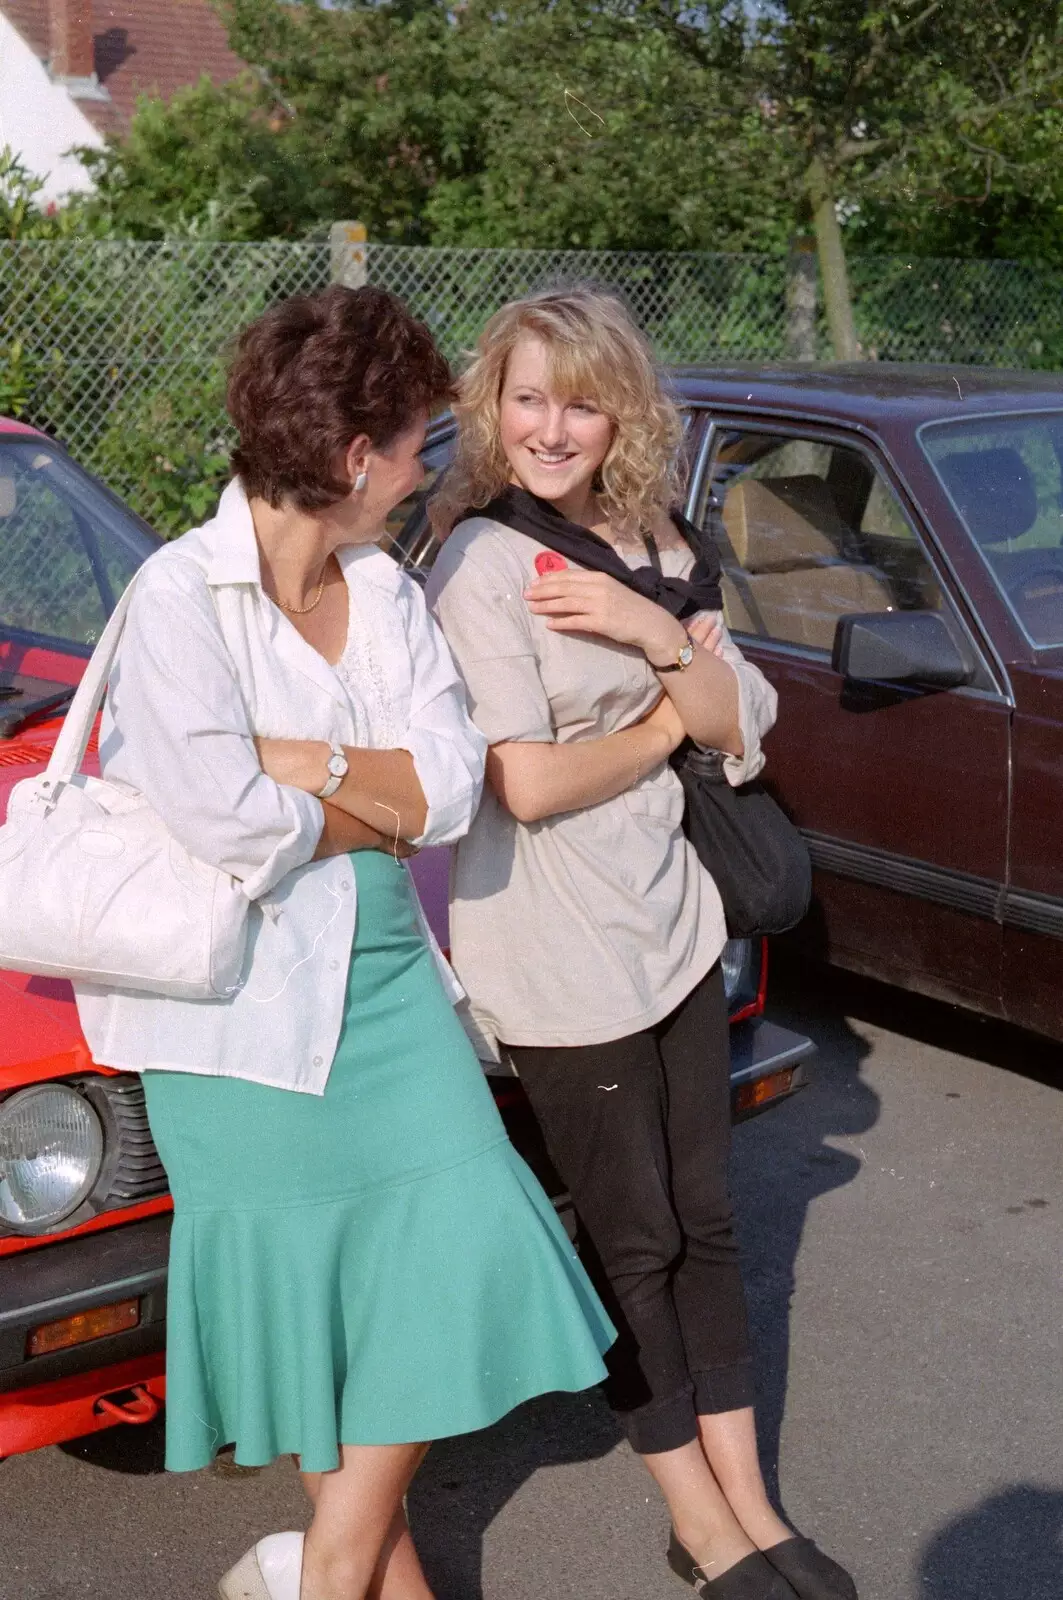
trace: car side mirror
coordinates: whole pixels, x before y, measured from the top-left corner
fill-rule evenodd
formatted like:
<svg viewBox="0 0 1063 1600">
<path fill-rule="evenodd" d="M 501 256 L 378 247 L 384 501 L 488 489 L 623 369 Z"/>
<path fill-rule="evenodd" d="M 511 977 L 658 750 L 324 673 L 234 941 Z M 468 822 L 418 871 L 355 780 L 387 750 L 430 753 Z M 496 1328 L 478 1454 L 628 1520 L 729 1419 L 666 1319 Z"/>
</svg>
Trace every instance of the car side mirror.
<svg viewBox="0 0 1063 1600">
<path fill-rule="evenodd" d="M 935 611 L 893 611 L 845 616 L 838 620 L 832 654 L 832 667 L 848 681 L 904 683 L 939 689 L 957 688 L 974 680 L 977 665 L 966 649 L 958 643 L 944 616 Z"/>
</svg>

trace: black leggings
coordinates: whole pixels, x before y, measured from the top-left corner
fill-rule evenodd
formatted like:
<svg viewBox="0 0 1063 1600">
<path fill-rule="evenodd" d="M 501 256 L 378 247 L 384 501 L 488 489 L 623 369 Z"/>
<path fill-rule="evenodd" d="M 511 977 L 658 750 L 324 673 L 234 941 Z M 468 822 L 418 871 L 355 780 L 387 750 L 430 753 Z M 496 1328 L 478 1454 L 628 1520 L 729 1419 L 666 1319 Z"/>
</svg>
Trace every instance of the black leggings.
<svg viewBox="0 0 1063 1600">
<path fill-rule="evenodd" d="M 677 1448 L 697 1437 L 697 1415 L 740 1409 L 753 1403 L 753 1380 L 746 1311 L 726 1177 L 730 1145 L 729 1036 L 721 972 L 718 964 L 668 1017 L 650 1029 L 604 1044 L 576 1047 L 509 1047 L 555 1168 L 570 1191 L 579 1220 L 583 1260 L 620 1333 L 608 1356 L 607 1396 L 639 1454 Z"/>
</svg>

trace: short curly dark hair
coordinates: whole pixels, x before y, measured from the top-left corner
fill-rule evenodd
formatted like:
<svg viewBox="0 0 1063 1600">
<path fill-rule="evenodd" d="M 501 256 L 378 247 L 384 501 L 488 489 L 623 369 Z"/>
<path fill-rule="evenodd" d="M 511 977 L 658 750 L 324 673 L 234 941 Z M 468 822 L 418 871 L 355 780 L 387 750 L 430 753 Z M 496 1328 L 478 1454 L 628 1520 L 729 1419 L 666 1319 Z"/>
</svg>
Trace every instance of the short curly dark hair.
<svg viewBox="0 0 1063 1600">
<path fill-rule="evenodd" d="M 334 285 L 316 294 L 295 296 L 277 303 L 242 331 L 228 375 L 227 408 L 240 438 L 230 460 L 247 493 L 277 506 L 288 500 L 304 511 L 318 510 L 345 497 L 351 486 L 334 475 L 335 456 L 363 433 L 375 448 L 385 449 L 422 415 L 452 396 L 452 374 L 426 326 L 414 318 L 398 296 L 371 286 L 355 289 Z"/>
</svg>

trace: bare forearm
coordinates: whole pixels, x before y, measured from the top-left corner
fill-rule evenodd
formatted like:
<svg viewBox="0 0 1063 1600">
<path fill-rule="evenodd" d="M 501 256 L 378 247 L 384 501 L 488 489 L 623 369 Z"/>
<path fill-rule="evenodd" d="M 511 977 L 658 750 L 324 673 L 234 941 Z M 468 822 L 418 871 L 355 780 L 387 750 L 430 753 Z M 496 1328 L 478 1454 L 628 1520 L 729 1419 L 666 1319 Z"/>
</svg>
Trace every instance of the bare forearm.
<svg viewBox="0 0 1063 1600">
<path fill-rule="evenodd" d="M 344 747 L 350 770 L 332 799 L 332 803 L 393 838 L 415 839 L 423 834 L 427 818 L 427 803 L 410 752 L 402 750 L 369 750 L 356 747 Z"/>
<path fill-rule="evenodd" d="M 393 839 L 415 839 L 423 833 L 427 817 L 427 803 L 409 751 L 400 750 L 375 750 L 344 746 L 349 771 L 328 803 Z M 257 739 L 256 744 L 264 770 L 277 781 L 316 795 L 326 782 L 329 745 L 320 740 Z"/>
<path fill-rule="evenodd" d="M 739 688 L 737 675 L 729 663 L 699 645 L 687 670 L 663 673 L 659 679 L 679 715 L 690 738 L 700 745 L 741 757 L 744 752 L 739 716 Z"/>
<path fill-rule="evenodd" d="M 324 824 L 313 859 L 318 860 L 359 850 L 379 850 L 393 854 L 393 836 L 386 836 L 352 815 L 328 802 L 323 802 Z M 404 854 L 400 843 L 399 855 Z"/>
<path fill-rule="evenodd" d="M 671 754 L 669 742 L 659 728 L 638 724 L 602 738 L 562 744 L 510 742 L 491 747 L 487 755 L 486 781 L 504 806 L 520 821 L 530 823 L 573 810 L 602 803 L 622 793 Z"/>
</svg>

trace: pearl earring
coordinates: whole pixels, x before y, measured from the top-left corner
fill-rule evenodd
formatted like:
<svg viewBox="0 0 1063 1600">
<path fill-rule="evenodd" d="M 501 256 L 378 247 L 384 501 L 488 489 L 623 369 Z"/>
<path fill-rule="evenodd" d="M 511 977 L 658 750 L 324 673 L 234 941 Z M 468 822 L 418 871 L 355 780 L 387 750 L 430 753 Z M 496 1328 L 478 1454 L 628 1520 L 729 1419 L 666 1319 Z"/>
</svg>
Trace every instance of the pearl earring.
<svg viewBox="0 0 1063 1600">
<path fill-rule="evenodd" d="M 366 471 L 362 471 L 357 474 L 353 486 L 354 492 L 361 493 L 366 489 L 368 481 L 368 475 Z"/>
</svg>

